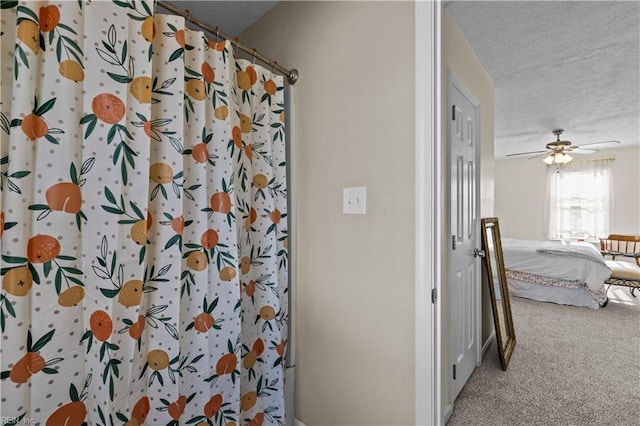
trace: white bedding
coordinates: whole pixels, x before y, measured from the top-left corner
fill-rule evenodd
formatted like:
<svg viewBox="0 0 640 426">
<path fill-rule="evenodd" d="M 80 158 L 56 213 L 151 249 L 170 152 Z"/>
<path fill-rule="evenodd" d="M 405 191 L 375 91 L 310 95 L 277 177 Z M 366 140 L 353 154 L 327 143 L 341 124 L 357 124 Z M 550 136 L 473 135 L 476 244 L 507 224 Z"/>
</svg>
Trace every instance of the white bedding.
<svg viewBox="0 0 640 426">
<path fill-rule="evenodd" d="M 501 241 L 502 246 L 505 269 L 567 280 L 579 280 L 585 282 L 592 291 L 597 291 L 604 285 L 604 281 L 610 276 L 611 271 L 604 262 L 597 248 L 589 243 L 565 243 L 557 241 L 520 240 L 504 237 Z"/>
<path fill-rule="evenodd" d="M 542 253 L 575 258 L 582 258 L 591 260 L 602 265 L 606 266 L 605 262 L 601 253 L 597 250 L 593 244 L 584 242 L 545 241 L 541 247 L 537 249 L 537 252 Z"/>
</svg>

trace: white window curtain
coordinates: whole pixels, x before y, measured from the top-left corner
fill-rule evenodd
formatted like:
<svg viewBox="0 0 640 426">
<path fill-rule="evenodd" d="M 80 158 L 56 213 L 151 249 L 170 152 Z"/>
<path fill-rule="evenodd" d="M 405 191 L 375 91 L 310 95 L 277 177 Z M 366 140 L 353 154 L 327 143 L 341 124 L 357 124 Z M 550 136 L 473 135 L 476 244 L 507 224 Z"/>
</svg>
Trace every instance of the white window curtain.
<svg viewBox="0 0 640 426">
<path fill-rule="evenodd" d="M 611 227 L 612 185 L 612 159 L 606 159 L 571 163 L 559 166 L 549 166 L 548 171 L 548 207 L 547 211 L 548 237 L 553 240 L 564 239 L 576 239 L 593 240 L 608 235 Z"/>
</svg>

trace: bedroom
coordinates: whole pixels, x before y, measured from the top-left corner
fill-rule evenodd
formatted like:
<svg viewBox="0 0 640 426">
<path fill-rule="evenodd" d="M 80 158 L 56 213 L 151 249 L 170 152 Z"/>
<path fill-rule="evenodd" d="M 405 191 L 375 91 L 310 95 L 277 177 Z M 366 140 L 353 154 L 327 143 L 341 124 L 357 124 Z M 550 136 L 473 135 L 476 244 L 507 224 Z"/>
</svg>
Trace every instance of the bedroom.
<svg viewBox="0 0 640 426">
<path fill-rule="evenodd" d="M 597 152 L 574 155 L 573 162 L 612 158 L 612 202 L 611 233 L 638 235 L 640 224 L 637 213 L 640 207 L 640 193 L 637 189 L 640 156 L 637 40 L 637 19 L 629 2 L 558 2 L 554 5 L 537 2 L 454 2 L 447 3 L 455 20 L 486 70 L 495 90 L 495 212 L 500 216 L 504 236 L 525 239 L 547 239 L 548 233 L 545 223 L 548 167 L 543 163 L 545 144 L 556 140 L 553 129 L 565 129 L 560 138 L 580 145 L 616 140 L 620 143 L 593 145 Z M 500 36 L 490 29 L 501 26 Z M 530 155 L 513 155 L 531 151 Z"/>
<path fill-rule="evenodd" d="M 567 139 L 578 145 L 611 140 L 625 140 L 620 144 L 604 144 L 591 154 L 573 154 L 573 164 L 597 164 L 596 160 L 611 159 L 611 226 L 603 236 L 609 233 L 640 235 L 640 192 L 637 187 L 640 177 L 640 153 L 638 130 L 638 13 L 620 12 L 633 5 L 621 2 L 450 2 L 445 13 L 445 32 L 448 24 L 457 26 L 460 33 L 453 32 L 458 43 L 447 46 L 445 33 L 445 61 L 449 51 L 456 71 L 465 72 L 458 56 L 468 54 L 471 62 L 478 61 L 488 76 L 485 86 L 467 76 L 471 90 L 487 105 L 495 101 L 495 119 L 485 126 L 495 133 L 495 160 L 486 172 L 492 178 L 494 194 L 493 214 L 499 218 L 503 239 L 548 241 L 548 175 L 557 171 L 555 166 L 548 167 L 543 161 L 546 155 L 545 145 L 557 139 L 552 130 L 564 128 L 563 140 Z M 483 343 L 488 339 L 487 330 L 493 330 L 490 305 L 485 295 L 483 306 Z M 626 287 L 614 290 L 630 303 L 637 303 Z M 598 245 L 597 235 L 582 235 L 576 232 L 569 240 L 587 239 Z M 488 86 L 495 87 L 495 99 L 485 95 Z M 511 157 L 506 155 L 521 152 L 530 154 Z M 475 67 L 476 75 L 484 72 Z"/>
<path fill-rule="evenodd" d="M 545 144 L 556 140 L 553 129 L 565 129 L 559 139 L 568 140 L 575 145 L 593 144 L 600 151 L 575 155 L 572 162 L 612 158 L 612 202 L 611 233 L 637 235 L 640 230 L 639 218 L 640 194 L 636 185 L 639 180 L 640 138 L 638 122 L 639 98 L 638 94 L 637 23 L 632 3 L 626 2 L 559 2 L 555 5 L 536 2 L 451 2 L 448 7 L 492 80 L 495 90 L 495 210 L 502 220 L 503 235 L 524 239 L 547 239 L 548 233 L 545 223 L 548 167 L 542 162 L 545 156 L 535 153 L 545 151 Z M 500 27 L 503 35 L 499 37 L 491 30 L 491 26 Z M 611 140 L 620 142 L 600 145 L 596 143 Z M 529 151 L 531 155 L 513 155 Z"/>
<path fill-rule="evenodd" d="M 482 85 L 473 81 L 470 85 L 484 103 L 484 117 L 481 126 L 482 140 L 495 138 L 493 163 L 482 165 L 483 172 L 493 180 L 494 214 L 500 218 L 503 237 L 524 240 L 586 240 L 598 245 L 598 239 L 610 234 L 638 235 L 640 231 L 638 216 L 640 196 L 636 183 L 640 180 L 639 107 L 638 87 L 637 32 L 638 20 L 634 4 L 622 2 L 588 3 L 564 2 L 454 2 L 447 3 L 447 9 L 464 34 L 458 43 L 468 43 L 480 62 L 479 74 L 486 70 L 488 80 Z M 568 146 L 566 153 L 574 156 L 569 165 L 545 164 L 560 138 L 559 149 Z M 445 51 L 445 62 L 450 61 L 455 72 L 461 68 L 458 51 L 447 56 L 454 46 Z M 485 117 L 492 113 L 491 105 L 495 105 L 495 117 Z M 482 156 L 491 149 L 483 144 Z M 491 29 L 500 26 L 500 37 Z M 489 188 L 481 196 L 488 199 Z M 595 205 L 598 213 L 590 214 Z M 488 96 L 493 88 L 494 99 Z"/>
</svg>

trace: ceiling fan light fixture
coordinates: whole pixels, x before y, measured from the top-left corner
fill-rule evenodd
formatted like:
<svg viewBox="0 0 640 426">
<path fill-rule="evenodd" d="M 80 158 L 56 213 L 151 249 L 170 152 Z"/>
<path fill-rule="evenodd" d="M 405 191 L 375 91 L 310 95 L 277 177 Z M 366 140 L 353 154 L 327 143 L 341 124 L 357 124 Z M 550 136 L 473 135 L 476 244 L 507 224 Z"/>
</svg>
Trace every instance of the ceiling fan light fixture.
<svg viewBox="0 0 640 426">
<path fill-rule="evenodd" d="M 543 162 L 548 165 L 557 164 L 566 164 L 572 161 L 573 157 L 567 154 L 561 153 L 563 152 L 559 152 L 557 153 L 556 152 L 549 154 L 544 160 L 543 158 Z"/>
</svg>

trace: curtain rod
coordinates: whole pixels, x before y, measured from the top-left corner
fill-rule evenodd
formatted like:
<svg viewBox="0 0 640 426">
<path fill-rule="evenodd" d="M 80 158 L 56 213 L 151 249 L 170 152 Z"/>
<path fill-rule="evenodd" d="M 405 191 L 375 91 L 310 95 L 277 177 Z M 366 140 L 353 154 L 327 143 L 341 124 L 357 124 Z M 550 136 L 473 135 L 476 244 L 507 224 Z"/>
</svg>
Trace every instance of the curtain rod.
<svg viewBox="0 0 640 426">
<path fill-rule="evenodd" d="M 572 161 L 568 163 L 560 164 L 556 164 L 546 165 L 549 167 L 571 166 L 574 165 L 578 166 L 587 163 L 600 162 L 611 161 L 611 162 L 615 161 L 615 157 L 609 157 L 611 158 L 593 159 L 588 159 L 582 160 Z"/>
<path fill-rule="evenodd" d="M 577 164 L 594 162 L 609 161 L 613 161 L 615 160 L 614 156 L 609 158 L 593 159 L 589 159 L 573 161 L 567 164 Z"/>
<path fill-rule="evenodd" d="M 179 8 L 168 2 L 158 0 L 155 4 L 171 12 L 183 17 L 193 24 L 210 33 L 216 35 L 216 37 L 228 40 L 239 49 L 249 54 L 255 58 L 267 64 L 285 76 L 291 86 L 297 82 L 299 75 L 297 69 L 287 69 L 278 64 L 277 62 L 268 58 L 251 48 L 239 42 L 239 40 L 230 36 L 219 30 L 219 27 L 213 27 L 197 18 L 191 16 L 188 10 Z"/>
</svg>

